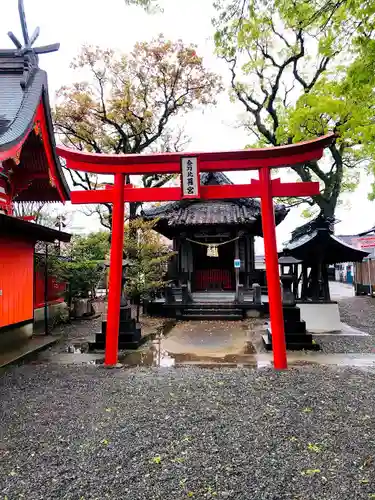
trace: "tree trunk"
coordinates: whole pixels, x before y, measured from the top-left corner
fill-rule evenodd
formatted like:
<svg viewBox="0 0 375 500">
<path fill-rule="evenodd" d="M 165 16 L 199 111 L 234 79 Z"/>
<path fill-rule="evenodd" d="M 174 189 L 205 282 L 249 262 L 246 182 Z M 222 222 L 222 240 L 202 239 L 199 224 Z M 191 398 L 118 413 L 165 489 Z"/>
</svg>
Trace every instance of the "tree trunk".
<svg viewBox="0 0 375 500">
<path fill-rule="evenodd" d="M 139 205 L 139 203 L 137 202 L 132 202 L 134 203 L 129 203 L 129 218 L 130 220 L 134 220 L 136 217 L 137 209 Z"/>
<path fill-rule="evenodd" d="M 329 201 L 324 200 L 317 202 L 318 207 L 319 205 L 320 211 L 319 215 L 324 217 L 325 218 L 330 218 L 334 217 L 336 205 L 336 200 L 332 199 L 327 200 Z"/>
</svg>

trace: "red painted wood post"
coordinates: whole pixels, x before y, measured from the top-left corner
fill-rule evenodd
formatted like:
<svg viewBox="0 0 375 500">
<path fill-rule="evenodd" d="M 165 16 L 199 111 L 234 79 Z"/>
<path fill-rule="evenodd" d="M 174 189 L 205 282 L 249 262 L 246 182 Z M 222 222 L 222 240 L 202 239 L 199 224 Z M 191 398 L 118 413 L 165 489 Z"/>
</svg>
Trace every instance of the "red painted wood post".
<svg viewBox="0 0 375 500">
<path fill-rule="evenodd" d="M 266 277 L 267 277 L 268 293 L 272 335 L 272 343 L 274 363 L 275 369 L 287 369 L 287 363 L 286 348 L 283 315 L 282 302 L 279 271 L 277 248 L 276 239 L 274 211 L 272 192 L 271 173 L 269 168 L 265 167 L 259 170 L 259 177 L 261 185 L 261 203 L 262 223 L 265 251 Z"/>
<path fill-rule="evenodd" d="M 107 324 L 105 354 L 105 366 L 111 366 L 116 365 L 118 361 L 118 342 L 120 318 L 121 289 L 122 277 L 123 246 L 124 234 L 124 185 L 125 175 L 120 173 L 115 175 L 112 221 L 112 230 L 109 275 L 109 288 L 107 318 Z"/>
</svg>

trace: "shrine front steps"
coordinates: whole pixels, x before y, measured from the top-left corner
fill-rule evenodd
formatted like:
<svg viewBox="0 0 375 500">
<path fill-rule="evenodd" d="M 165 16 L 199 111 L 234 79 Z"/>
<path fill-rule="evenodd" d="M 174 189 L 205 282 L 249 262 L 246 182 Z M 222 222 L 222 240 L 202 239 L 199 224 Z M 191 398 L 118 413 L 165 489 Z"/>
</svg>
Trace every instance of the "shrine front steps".
<svg viewBox="0 0 375 500">
<path fill-rule="evenodd" d="M 209 307 L 186 307 L 183 312 L 181 319 L 184 320 L 220 320 L 235 321 L 243 319 L 243 312 L 241 309 L 233 307 L 212 307 L 214 306 Z"/>
</svg>

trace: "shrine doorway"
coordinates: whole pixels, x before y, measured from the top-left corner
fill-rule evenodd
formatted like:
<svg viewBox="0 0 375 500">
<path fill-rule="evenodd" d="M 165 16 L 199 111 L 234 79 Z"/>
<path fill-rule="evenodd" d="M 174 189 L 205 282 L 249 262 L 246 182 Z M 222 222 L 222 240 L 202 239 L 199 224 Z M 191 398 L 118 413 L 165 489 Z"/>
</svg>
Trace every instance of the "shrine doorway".
<svg viewBox="0 0 375 500">
<path fill-rule="evenodd" d="M 234 242 L 230 242 L 213 247 L 211 252 L 206 244 L 195 244 L 192 246 L 193 258 L 193 278 L 192 283 L 193 287 L 193 291 L 235 291 L 235 275 L 234 270 L 235 246 Z"/>
</svg>

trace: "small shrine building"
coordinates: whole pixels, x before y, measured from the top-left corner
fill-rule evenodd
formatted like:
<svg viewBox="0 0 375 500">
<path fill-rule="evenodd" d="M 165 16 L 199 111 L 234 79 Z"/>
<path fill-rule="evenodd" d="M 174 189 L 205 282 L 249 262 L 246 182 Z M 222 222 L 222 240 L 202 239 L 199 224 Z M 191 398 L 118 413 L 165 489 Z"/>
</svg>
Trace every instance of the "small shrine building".
<svg viewBox="0 0 375 500">
<path fill-rule="evenodd" d="M 331 298 L 330 291 L 328 269 L 329 265 L 345 262 L 361 262 L 369 253 L 346 242 L 334 235 L 334 219 L 319 216 L 293 231 L 291 239 L 284 248 L 283 255 L 291 257 L 300 261 L 299 270 L 295 275 L 293 291 L 301 311 L 301 317 L 306 323 L 307 329 L 313 333 L 327 333 L 341 331 L 342 327 L 338 304 L 335 300 Z"/>
<path fill-rule="evenodd" d="M 262 236 L 260 200 L 252 198 L 231 200 L 206 201 L 198 200 L 182 200 L 142 210 L 141 217 L 146 220 L 156 219 L 155 230 L 173 242 L 173 249 L 177 254 L 170 264 L 168 276 L 177 286 L 186 283 L 192 296 L 200 292 L 212 292 L 219 298 L 218 292 L 230 292 L 235 293 L 240 287 L 249 291 L 255 282 L 265 286 L 265 273 L 255 269 L 254 240 L 255 236 Z M 229 178 L 221 172 L 200 173 L 201 186 L 233 184 Z M 275 205 L 275 219 L 277 225 L 286 217 L 288 210 L 283 206 Z"/>
</svg>

